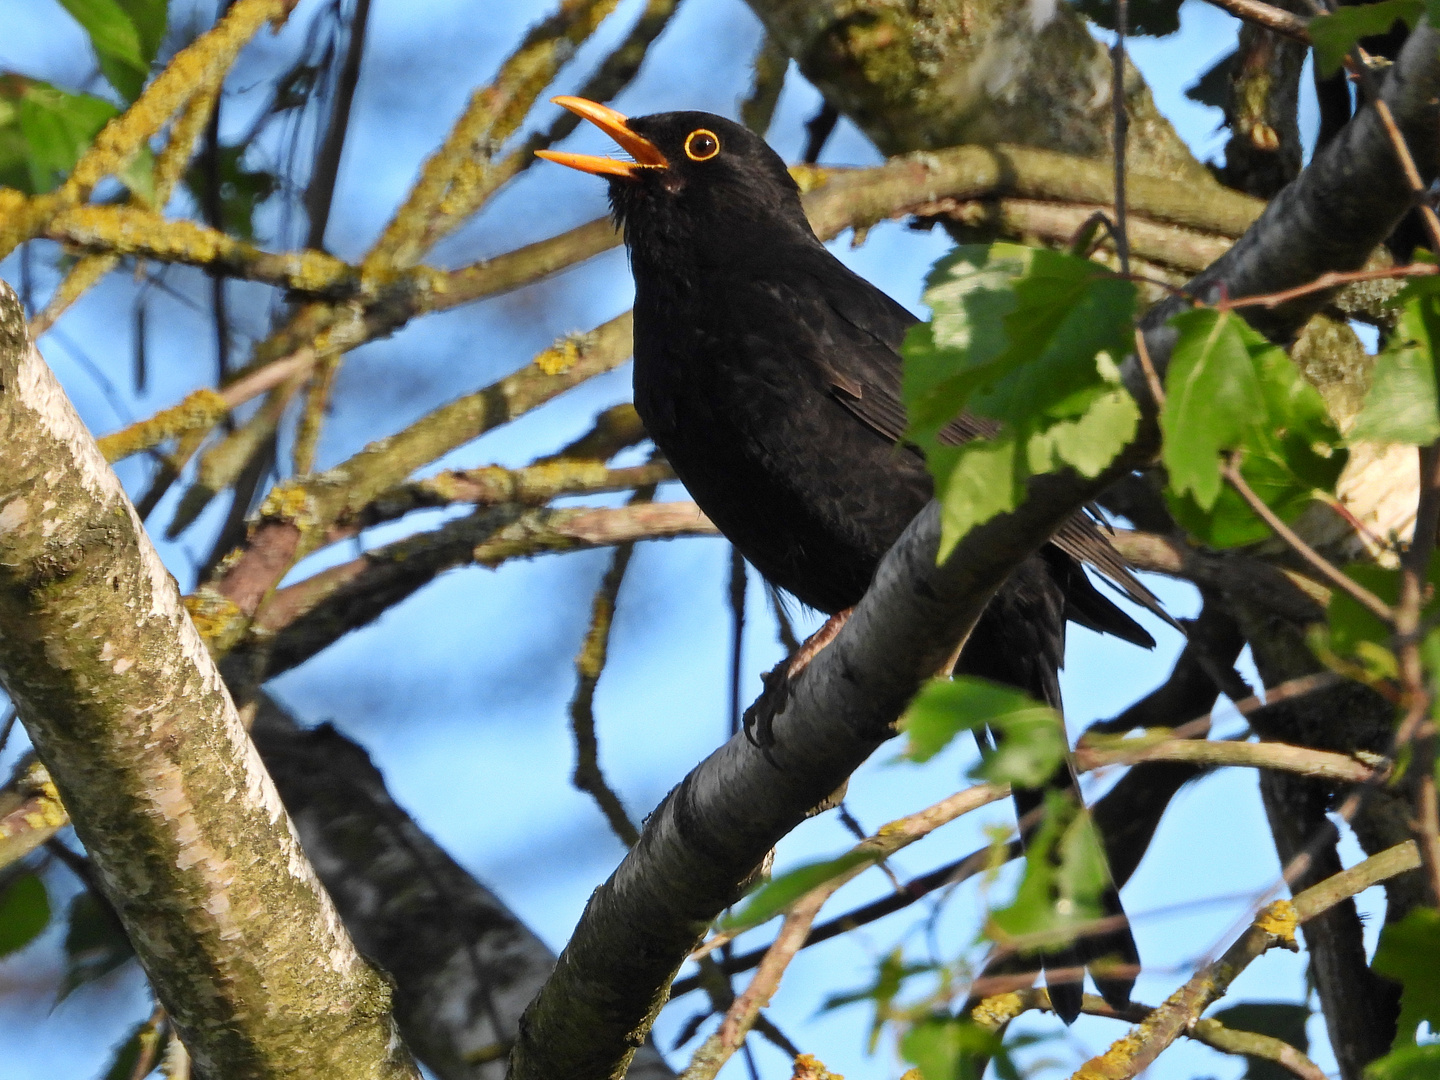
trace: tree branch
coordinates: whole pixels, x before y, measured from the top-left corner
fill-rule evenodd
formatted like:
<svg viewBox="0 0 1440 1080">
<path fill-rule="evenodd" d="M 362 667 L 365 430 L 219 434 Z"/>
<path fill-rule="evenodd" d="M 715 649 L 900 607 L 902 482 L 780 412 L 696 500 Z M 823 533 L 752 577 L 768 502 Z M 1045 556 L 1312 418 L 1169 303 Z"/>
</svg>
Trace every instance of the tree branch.
<svg viewBox="0 0 1440 1080">
<path fill-rule="evenodd" d="M 775 727 L 774 765 L 742 736 L 733 739 L 690 773 L 651 816 L 640 842 L 593 897 L 553 976 L 531 1006 L 510 1063 L 515 1080 L 567 1075 L 614 1076 L 622 1071 L 640 1033 L 646 1032 L 681 961 L 767 850 L 891 734 L 890 725 L 919 686 L 964 638 L 997 586 L 1069 516 L 1117 477 L 1152 459 L 1157 443 L 1152 411 L 1133 445 L 1093 481 L 1067 471 L 1032 478 L 1019 508 L 989 520 L 962 538 L 945 564 L 937 568 L 938 507 L 924 509 L 884 559 L 869 590 L 840 634 L 800 676 Z M 1198 282 L 1197 290 L 1237 295 L 1294 284 L 1324 271 L 1356 267 L 1409 206 L 1410 193 L 1396 178 L 1389 153 L 1360 152 L 1384 135 L 1367 109 L 1300 179 L 1284 191 L 1251 231 Z M 1413 36 L 1384 89 L 1401 129 L 1411 141 L 1422 170 L 1433 176 L 1440 81 L 1440 37 L 1424 27 Z M 1145 339 L 1156 368 L 1163 372 L 1174 337 L 1157 314 Z M 1142 374 L 1132 359 L 1126 380 L 1137 400 L 1153 408 Z M 1336 208 L 1322 235 L 1306 223 L 1317 204 Z M 1306 312 L 1277 310 L 1272 330 Z"/>
<path fill-rule="evenodd" d="M 278 798 L 213 664 L 125 494 L 48 368 L 28 341 L 21 305 L 7 286 L 0 288 L 0 556 L 0 680 L 13 701 L 93 860 L 103 892 L 116 909 L 159 997 L 203 1071 L 399 1080 L 418 1076 L 389 1018 L 390 989 L 356 952 L 302 852 Z"/>
</svg>

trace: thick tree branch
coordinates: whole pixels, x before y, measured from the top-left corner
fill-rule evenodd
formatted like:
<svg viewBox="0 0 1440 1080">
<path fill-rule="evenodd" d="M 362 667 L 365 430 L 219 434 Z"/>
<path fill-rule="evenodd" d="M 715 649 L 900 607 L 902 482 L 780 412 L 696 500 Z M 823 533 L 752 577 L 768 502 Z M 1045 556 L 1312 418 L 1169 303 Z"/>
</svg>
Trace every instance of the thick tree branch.
<svg viewBox="0 0 1440 1080">
<path fill-rule="evenodd" d="M 0 287 L 0 632 L 0 675 L 93 860 L 102 890 L 116 909 L 161 1001 L 202 1070 L 213 1075 L 410 1078 L 417 1075 L 389 1017 L 390 989 L 355 950 L 299 846 L 282 805 L 206 650 L 125 494 L 27 335 L 21 305 L 8 287 Z"/>
<path fill-rule="evenodd" d="M 1117 477 L 1152 458 L 1157 436 L 1149 419 L 1132 447 L 1093 481 L 1068 472 L 1035 477 L 1016 511 L 993 518 L 964 536 L 944 565 L 937 567 L 938 511 L 933 504 L 919 515 L 881 564 L 870 590 L 840 634 L 797 679 L 788 709 L 777 721 L 773 763 L 741 737 L 733 739 L 690 773 L 651 816 L 640 842 L 593 897 L 553 976 L 529 1010 L 510 1065 L 517 1080 L 565 1075 L 618 1076 L 664 999 L 665 988 L 684 957 L 767 850 L 892 733 L 890 726 L 923 680 L 936 670 L 965 636 L 998 584 L 1070 515 Z M 1328 270 L 1356 267 L 1409 206 L 1410 195 L 1368 109 L 1308 172 L 1282 194 L 1245 238 L 1199 281 L 1201 291 L 1238 295 L 1294 284 Z M 1415 34 L 1387 83 L 1385 94 L 1426 175 L 1433 175 L 1440 85 L 1440 36 L 1424 28 Z M 1145 340 L 1157 368 L 1163 371 L 1173 339 L 1158 316 Z M 1328 241 L 1307 224 L 1315 206 L 1335 207 L 1337 216 L 1327 222 Z M 1143 378 L 1132 360 L 1129 382 L 1138 401 L 1150 402 Z"/>
<path fill-rule="evenodd" d="M 410 1047 L 441 1080 L 500 1080 L 506 1053 L 518 1029 L 521 1012 L 554 967 L 554 955 L 500 900 L 454 861 L 391 798 L 381 776 L 362 749 L 329 726 L 304 731 L 269 697 L 260 695 L 252 734 L 294 822 L 306 851 L 359 947 L 395 979 L 395 1017 Z M 673 1075 L 657 1052 L 647 1047 L 639 1052 L 627 1076 L 632 1080 L 662 1080 Z"/>
</svg>

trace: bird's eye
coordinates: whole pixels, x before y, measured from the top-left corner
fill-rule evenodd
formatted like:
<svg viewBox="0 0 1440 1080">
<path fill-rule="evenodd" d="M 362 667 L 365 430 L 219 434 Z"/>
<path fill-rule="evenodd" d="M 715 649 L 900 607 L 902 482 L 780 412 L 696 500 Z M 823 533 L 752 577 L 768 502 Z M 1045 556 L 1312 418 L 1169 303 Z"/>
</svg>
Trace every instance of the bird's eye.
<svg viewBox="0 0 1440 1080">
<path fill-rule="evenodd" d="M 684 145 L 685 154 L 693 161 L 700 162 L 712 159 L 719 153 L 720 145 L 718 138 L 714 133 L 707 129 L 697 129 L 689 134 Z"/>
</svg>

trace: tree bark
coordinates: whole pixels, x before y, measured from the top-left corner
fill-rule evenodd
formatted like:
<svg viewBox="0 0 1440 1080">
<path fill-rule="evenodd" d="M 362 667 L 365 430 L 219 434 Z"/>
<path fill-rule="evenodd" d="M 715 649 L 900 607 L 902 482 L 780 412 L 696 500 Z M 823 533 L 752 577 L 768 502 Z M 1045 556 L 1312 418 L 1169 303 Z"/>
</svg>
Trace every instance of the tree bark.
<svg viewBox="0 0 1440 1080">
<path fill-rule="evenodd" d="M 1110 101 L 1111 65 L 1107 50 L 1089 34 L 1084 19 L 1067 4 L 993 0 L 747 0 L 773 40 L 798 63 L 801 72 L 887 155 L 971 143 L 1013 143 L 1103 159 L 1110 155 L 1114 127 Z M 1127 63 L 1126 100 L 1130 123 L 1126 166 L 1138 174 L 1184 180 L 1209 187 L 1218 187 L 1204 166 L 1197 162 L 1158 109 L 1137 71 Z"/>
<path fill-rule="evenodd" d="M 251 733 L 299 832 L 306 851 L 360 950 L 390 973 L 395 985 L 395 1015 L 403 1035 L 420 1060 L 442 1080 L 500 1080 L 523 1010 L 555 967 L 555 955 L 495 896 L 422 831 L 386 790 L 384 779 L 361 748 L 327 724 L 312 730 L 302 730 L 272 698 L 261 694 Z M 674 1075 L 657 1051 L 642 1046 L 627 1075 L 630 1080 L 666 1080 Z"/>
<path fill-rule="evenodd" d="M 409 1080 L 418 1076 L 390 1018 L 390 989 L 356 951 L 305 857 L 277 794 L 216 669 L 121 486 L 28 337 L 20 303 L 8 286 L 0 285 L 0 676 L 93 861 L 99 885 L 118 913 L 155 988 L 202 1074 L 211 1077 Z"/>
</svg>

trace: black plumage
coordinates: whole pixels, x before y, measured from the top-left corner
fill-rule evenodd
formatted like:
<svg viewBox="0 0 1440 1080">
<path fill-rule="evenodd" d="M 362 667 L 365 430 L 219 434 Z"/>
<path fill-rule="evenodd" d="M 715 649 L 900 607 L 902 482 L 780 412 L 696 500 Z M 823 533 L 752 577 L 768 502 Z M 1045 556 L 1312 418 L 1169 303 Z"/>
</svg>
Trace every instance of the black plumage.
<svg viewBox="0 0 1440 1080">
<path fill-rule="evenodd" d="M 629 119 L 581 99 L 556 99 L 610 133 L 636 159 L 633 163 L 553 152 L 545 157 L 608 177 L 615 219 L 624 227 L 635 283 L 635 404 L 650 434 L 700 507 L 767 580 L 813 607 L 833 615 L 858 603 L 884 554 L 933 493 L 932 480 L 919 453 L 900 441 L 905 427 L 899 347 L 915 316 L 838 261 L 814 236 L 785 163 L 757 135 L 721 117 L 694 111 Z M 1013 685 L 1057 708 L 1066 618 L 1148 647 L 1152 638 L 1091 584 L 1080 564 L 1088 561 L 1144 602 L 1153 602 L 1090 518 L 1078 514 L 1044 550 L 1026 561 L 996 593 L 963 651 L 957 670 Z M 1107 954 L 1134 963 L 1134 942 L 1124 927 L 1044 956 L 1049 967 L 1072 966 Z M 1080 984 L 1051 986 L 1056 1011 L 1070 1021 L 1080 1009 Z M 960 417 L 944 434 L 957 444 L 994 430 L 983 419 Z M 1108 999 L 1123 1005 L 1133 978 L 1098 979 Z M 1021 816 L 1044 800 L 1041 791 L 1015 793 Z M 1075 787 L 1068 763 L 1056 775 L 1051 786 Z"/>
</svg>

